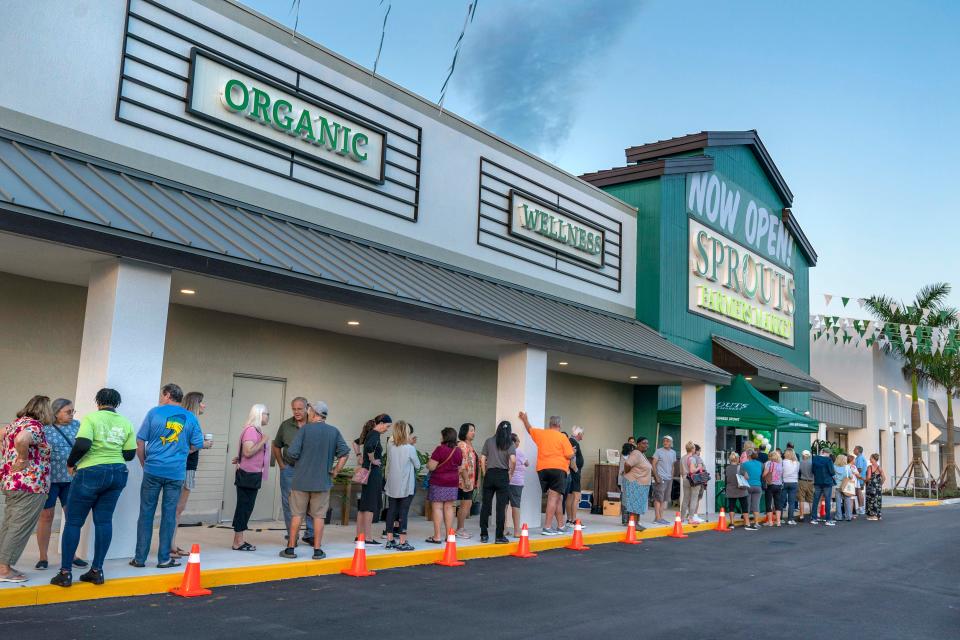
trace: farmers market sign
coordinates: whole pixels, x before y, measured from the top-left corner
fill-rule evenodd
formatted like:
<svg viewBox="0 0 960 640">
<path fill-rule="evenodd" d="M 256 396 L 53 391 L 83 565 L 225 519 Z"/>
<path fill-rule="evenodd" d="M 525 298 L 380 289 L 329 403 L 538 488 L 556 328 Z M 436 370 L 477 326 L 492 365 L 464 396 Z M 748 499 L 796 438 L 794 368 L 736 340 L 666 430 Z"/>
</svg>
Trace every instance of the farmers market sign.
<svg viewBox="0 0 960 640">
<path fill-rule="evenodd" d="M 604 233 L 602 229 L 595 227 L 569 215 L 560 212 L 553 207 L 515 190 L 510 191 L 510 233 L 574 258 L 588 263 L 599 268 L 603 266 L 604 248 Z"/>
<path fill-rule="evenodd" d="M 238 132 L 373 182 L 382 183 L 384 178 L 385 131 L 359 117 L 350 115 L 319 100 L 309 100 L 261 76 L 194 48 L 191 53 L 191 64 L 188 88 L 187 111 L 193 115 Z"/>
<path fill-rule="evenodd" d="M 792 347 L 794 343 L 794 314 L 796 306 L 794 277 L 792 273 L 776 265 L 743 246 L 719 234 L 689 217 L 689 257 L 688 310 Z"/>
</svg>

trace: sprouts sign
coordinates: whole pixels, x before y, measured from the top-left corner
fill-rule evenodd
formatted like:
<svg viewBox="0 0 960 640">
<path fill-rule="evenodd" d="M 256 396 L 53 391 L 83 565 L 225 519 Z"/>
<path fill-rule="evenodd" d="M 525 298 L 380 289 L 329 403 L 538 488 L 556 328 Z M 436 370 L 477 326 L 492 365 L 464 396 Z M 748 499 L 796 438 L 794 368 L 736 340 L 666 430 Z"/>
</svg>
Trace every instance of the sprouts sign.
<svg viewBox="0 0 960 640">
<path fill-rule="evenodd" d="M 690 274 L 688 288 L 688 310 L 792 347 L 794 343 L 795 286 L 793 274 L 754 252 L 690 218 L 689 223 L 689 256 Z"/>
<path fill-rule="evenodd" d="M 510 195 L 510 233 L 599 268 L 603 267 L 604 253 L 604 230 L 585 223 L 579 219 L 560 212 L 556 208 L 512 189 Z"/>
<path fill-rule="evenodd" d="M 309 100 L 280 85 L 231 63 L 194 48 L 191 52 L 191 64 L 186 108 L 189 113 L 267 143 L 378 184 L 384 182 L 385 131 L 358 116 L 348 114 L 319 100 Z"/>
</svg>

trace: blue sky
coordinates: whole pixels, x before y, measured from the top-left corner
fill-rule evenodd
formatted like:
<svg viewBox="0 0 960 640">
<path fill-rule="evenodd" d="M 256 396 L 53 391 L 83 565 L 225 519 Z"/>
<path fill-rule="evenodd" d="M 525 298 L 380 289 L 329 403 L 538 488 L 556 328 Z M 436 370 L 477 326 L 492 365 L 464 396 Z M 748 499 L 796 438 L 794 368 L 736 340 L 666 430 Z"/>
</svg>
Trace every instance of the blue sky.
<svg viewBox="0 0 960 640">
<path fill-rule="evenodd" d="M 956 82 L 960 58 L 960 2 L 816 1 L 797 3 L 756 1 L 632 0 L 480 0 L 444 106 L 576 174 L 623 164 L 625 147 L 703 130 L 757 129 L 795 195 L 794 212 L 821 257 L 811 276 L 811 311 L 866 317 L 854 304 L 844 312 L 837 301 L 825 310 L 822 293 L 860 297 L 879 292 L 909 299 L 922 284 L 944 279 L 958 287 L 950 302 L 960 307 L 960 258 L 953 223 L 960 210 L 955 154 L 960 145 L 960 83 Z M 393 0 L 378 73 L 431 100 L 437 100 L 468 5 L 467 0 Z M 299 32 L 363 66 L 372 67 L 388 0 L 358 0 L 348 3 L 301 0 Z M 246 4 L 291 27 L 294 23 L 290 0 L 243 0 Z"/>
</svg>

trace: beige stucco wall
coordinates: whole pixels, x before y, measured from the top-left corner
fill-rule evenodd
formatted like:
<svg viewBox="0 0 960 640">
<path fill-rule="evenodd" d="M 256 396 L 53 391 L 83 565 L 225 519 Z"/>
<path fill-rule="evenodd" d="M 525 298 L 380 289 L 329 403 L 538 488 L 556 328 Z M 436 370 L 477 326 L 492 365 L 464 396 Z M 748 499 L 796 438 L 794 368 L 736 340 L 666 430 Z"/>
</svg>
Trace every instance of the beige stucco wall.
<svg viewBox="0 0 960 640">
<path fill-rule="evenodd" d="M 34 394 L 72 398 L 76 389 L 86 292 L 85 288 L 48 282 L 0 273 L 0 421 L 9 422 Z"/>
<path fill-rule="evenodd" d="M 632 386 L 597 379 L 550 372 L 547 381 L 547 415 L 558 415 L 562 418 L 563 430 L 570 434 L 573 426 L 577 425 L 585 429 L 581 447 L 585 460 L 585 469 L 583 475 L 583 489 L 593 488 L 594 466 L 598 461 L 598 448 L 604 456 L 607 448 L 619 449 L 628 436 L 632 434 L 633 396 Z"/>
<path fill-rule="evenodd" d="M 419 447 L 428 452 L 439 438 L 439 429 L 469 421 L 478 424 L 477 446 L 494 431 L 497 362 L 349 336 L 180 305 L 170 305 L 163 379 L 180 384 L 186 390 L 203 390 L 208 408 L 201 420 L 204 431 L 215 434 L 215 447 L 201 454 L 197 488 L 191 497 L 187 512 L 208 518 L 218 513 L 223 495 L 233 376 L 239 373 L 286 379 L 286 402 L 298 395 L 324 399 L 330 404 L 330 422 L 340 427 L 348 441 L 358 435 L 363 421 L 382 411 L 414 424 L 420 437 Z M 86 289 L 0 273 L 0 327 L 0 415 L 8 421 L 33 393 L 72 397 L 76 388 Z M 631 429 L 632 399 L 631 386 L 552 372 L 548 376 L 547 415 L 562 415 L 567 432 L 576 424 L 586 429 L 582 447 L 586 459 L 585 488 L 591 486 L 598 448 L 619 447 Z M 128 416 L 137 426 L 142 416 Z M 283 416 L 290 415 L 288 406 L 283 407 Z"/>
</svg>

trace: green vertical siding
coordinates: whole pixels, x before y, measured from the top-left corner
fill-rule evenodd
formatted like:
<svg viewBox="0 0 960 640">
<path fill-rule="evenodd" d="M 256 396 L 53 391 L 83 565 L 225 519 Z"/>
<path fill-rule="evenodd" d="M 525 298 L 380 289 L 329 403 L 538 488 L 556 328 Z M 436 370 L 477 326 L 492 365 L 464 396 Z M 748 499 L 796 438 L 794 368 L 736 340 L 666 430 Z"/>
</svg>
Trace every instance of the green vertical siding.
<svg viewBox="0 0 960 640">
<path fill-rule="evenodd" d="M 643 264 L 644 278 L 637 278 L 636 305 L 636 318 L 654 328 L 659 328 L 660 314 L 658 281 L 663 245 L 661 234 L 661 197 L 659 180 L 654 179 L 621 185 L 614 185 L 607 188 L 610 193 L 638 208 L 636 245 L 638 275 Z"/>
<path fill-rule="evenodd" d="M 637 318 L 656 329 L 669 340 L 707 361 L 712 361 L 712 335 L 723 336 L 780 356 L 804 371 L 809 372 L 809 265 L 794 242 L 792 268 L 795 283 L 794 346 L 790 347 L 688 311 L 689 252 L 686 175 L 680 174 L 604 188 L 610 193 L 638 208 L 637 257 Z M 703 151 L 714 158 L 717 175 L 747 192 L 779 217 L 784 205 L 749 147 L 712 147 Z M 680 404 L 680 387 L 660 387 L 655 402 L 649 392 L 635 394 L 635 432 L 649 436 L 650 407 L 667 408 Z M 809 393 L 784 393 L 784 401 L 788 406 L 806 410 L 809 406 Z M 738 225 L 736 233 L 729 238 L 749 248 L 742 225 Z M 741 202 L 739 217 L 745 216 L 746 202 Z"/>
</svg>

